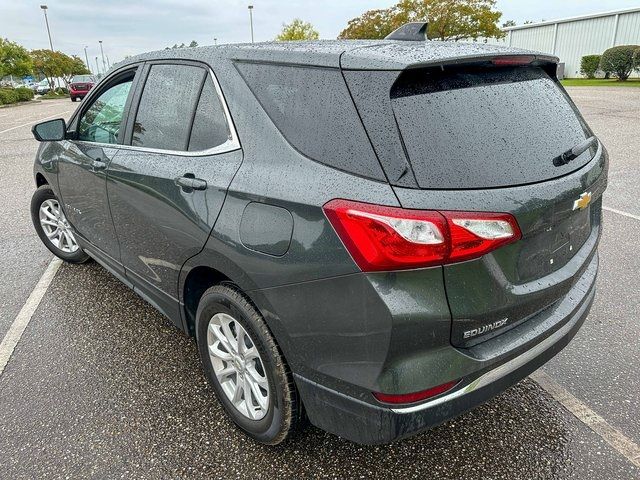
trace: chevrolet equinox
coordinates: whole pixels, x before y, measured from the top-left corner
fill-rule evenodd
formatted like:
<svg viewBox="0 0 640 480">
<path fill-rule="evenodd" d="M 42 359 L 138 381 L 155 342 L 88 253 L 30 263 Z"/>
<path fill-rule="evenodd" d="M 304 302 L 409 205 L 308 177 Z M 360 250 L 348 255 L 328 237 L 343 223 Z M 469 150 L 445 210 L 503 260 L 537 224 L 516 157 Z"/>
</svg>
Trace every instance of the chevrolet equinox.
<svg viewBox="0 0 640 480">
<path fill-rule="evenodd" d="M 607 183 L 608 155 L 556 78 L 557 57 L 487 44 L 392 40 L 273 43 L 166 50 L 132 57 L 117 65 L 92 89 L 67 123 L 60 118 L 35 125 L 32 133 L 41 144 L 35 162 L 35 191 L 30 210 L 38 236 L 55 255 L 72 264 L 94 259 L 196 340 L 204 372 L 230 419 L 257 441 L 275 445 L 305 421 L 360 444 L 386 443 L 422 431 L 476 406 L 527 376 L 561 350 L 577 332 L 591 307 L 598 264 L 597 246 L 601 229 L 601 197 Z"/>
</svg>

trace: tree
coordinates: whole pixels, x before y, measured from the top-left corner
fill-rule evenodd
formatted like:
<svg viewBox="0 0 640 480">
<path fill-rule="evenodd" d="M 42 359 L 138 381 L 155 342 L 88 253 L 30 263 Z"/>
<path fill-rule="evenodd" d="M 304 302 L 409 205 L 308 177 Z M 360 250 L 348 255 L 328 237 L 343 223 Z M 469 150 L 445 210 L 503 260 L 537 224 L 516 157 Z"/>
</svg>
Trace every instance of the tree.
<svg viewBox="0 0 640 480">
<path fill-rule="evenodd" d="M 70 83 L 73 76 L 78 75 L 83 75 L 91 73 L 83 61 L 79 57 L 75 56 L 70 57 L 63 54 L 62 61 L 63 63 L 61 68 L 62 72 L 62 76 L 66 84 Z"/>
<path fill-rule="evenodd" d="M 46 78 L 52 89 L 55 85 L 55 78 L 61 76 L 68 85 L 72 76 L 82 74 L 86 74 L 90 73 L 86 66 L 79 57 L 75 56 L 71 57 L 61 52 L 46 49 L 42 50 L 33 50 L 30 55 L 34 66 L 34 70 Z"/>
<path fill-rule="evenodd" d="M 61 53 L 47 49 L 31 50 L 31 57 L 35 72 L 45 77 L 52 89 L 54 85 L 54 78 L 62 76 L 62 68 Z"/>
<path fill-rule="evenodd" d="M 387 9 L 379 9 L 366 11 L 359 17 L 353 19 L 348 22 L 347 28 L 340 33 L 339 38 L 352 39 L 380 39 L 385 37 L 398 27 L 402 25 L 402 21 L 394 7 Z"/>
<path fill-rule="evenodd" d="M 33 66 L 28 52 L 25 48 L 14 42 L 12 42 L 7 39 L 0 38 L 0 78 L 11 75 L 19 77 L 31 74 Z"/>
<path fill-rule="evenodd" d="M 634 53 L 640 46 L 634 45 L 624 45 L 622 46 L 618 46 L 607 49 L 601 56 L 600 69 L 605 72 L 610 72 L 621 81 L 626 81 L 634 67 Z"/>
<path fill-rule="evenodd" d="M 506 20 L 502 25 L 503 28 L 511 27 L 516 26 L 516 22 L 513 20 Z"/>
<path fill-rule="evenodd" d="M 196 47 L 198 46 L 198 42 L 194 40 L 192 40 L 188 46 L 192 48 Z"/>
<path fill-rule="evenodd" d="M 315 40 L 319 39 L 319 32 L 315 29 L 311 23 L 305 22 L 297 17 L 289 24 L 284 24 L 281 33 L 274 40 L 281 41 L 308 40 Z"/>
<path fill-rule="evenodd" d="M 383 38 L 398 27 L 407 22 L 429 20 L 427 35 L 431 39 L 447 40 L 476 39 L 480 37 L 488 37 L 503 38 L 505 34 L 498 25 L 502 13 L 494 9 L 496 0 L 400 0 L 398 4 L 388 9 L 369 11 L 358 17 L 349 21 L 347 28 L 340 33 L 339 38 Z"/>
</svg>

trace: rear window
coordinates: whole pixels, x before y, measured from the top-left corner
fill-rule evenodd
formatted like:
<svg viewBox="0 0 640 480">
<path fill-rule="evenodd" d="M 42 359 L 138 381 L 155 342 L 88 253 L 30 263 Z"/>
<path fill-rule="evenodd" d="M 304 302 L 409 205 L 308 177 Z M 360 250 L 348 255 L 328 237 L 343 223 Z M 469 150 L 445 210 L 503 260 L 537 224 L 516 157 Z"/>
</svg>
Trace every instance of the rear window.
<svg viewBox="0 0 640 480">
<path fill-rule="evenodd" d="M 77 75 L 73 77 L 72 78 L 70 83 L 95 83 L 95 79 L 93 76 L 89 75 Z"/>
<path fill-rule="evenodd" d="M 403 73 L 391 90 L 391 104 L 410 161 L 420 187 L 449 189 L 494 187 L 532 183 L 560 176 L 575 170 L 588 162 L 593 153 L 588 151 L 567 165 L 556 168 L 552 162 L 553 158 L 584 141 L 586 136 L 582 121 L 565 95 L 543 69 L 531 67 L 514 67 L 510 68 L 468 69 L 448 71 L 432 70 L 416 70 Z"/>
<path fill-rule="evenodd" d="M 239 63 L 236 65 L 240 73 L 268 115 L 290 144 L 304 155 L 316 161 L 344 171 L 383 181 L 384 175 L 365 132 L 354 106 L 341 73 L 338 69 L 267 64 Z"/>
</svg>

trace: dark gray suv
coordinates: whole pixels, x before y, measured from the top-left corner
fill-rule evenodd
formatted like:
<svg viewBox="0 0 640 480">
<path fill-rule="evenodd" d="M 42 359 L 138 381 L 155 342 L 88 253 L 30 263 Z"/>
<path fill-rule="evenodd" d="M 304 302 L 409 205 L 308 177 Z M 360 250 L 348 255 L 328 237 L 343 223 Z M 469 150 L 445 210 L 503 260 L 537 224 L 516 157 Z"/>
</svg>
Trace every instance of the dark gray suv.
<svg viewBox="0 0 640 480">
<path fill-rule="evenodd" d="M 414 434 L 472 408 L 525 377 L 562 349 L 580 328 L 591 306 L 598 263 L 597 247 L 601 228 L 601 197 L 607 183 L 607 155 L 556 78 L 557 57 L 481 44 L 382 40 L 275 43 L 168 50 L 133 57 L 116 66 L 89 94 L 69 121 L 51 120 L 32 129 L 41 144 L 35 163 L 34 226 L 47 247 L 60 258 L 75 263 L 95 259 L 197 341 L 205 373 L 227 413 L 239 427 L 261 443 L 277 444 L 304 421 L 359 443 L 382 443 Z"/>
</svg>

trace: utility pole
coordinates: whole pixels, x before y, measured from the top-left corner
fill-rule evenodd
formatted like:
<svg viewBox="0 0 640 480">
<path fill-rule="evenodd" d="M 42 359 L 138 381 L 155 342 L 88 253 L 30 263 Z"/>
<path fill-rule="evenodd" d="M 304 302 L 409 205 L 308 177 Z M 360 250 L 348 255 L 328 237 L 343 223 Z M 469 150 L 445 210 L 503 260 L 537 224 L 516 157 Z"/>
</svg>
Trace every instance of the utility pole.
<svg viewBox="0 0 640 480">
<path fill-rule="evenodd" d="M 253 7 L 254 9 L 253 5 L 249 5 L 248 8 L 250 16 L 250 22 L 251 38 L 251 42 L 253 45 L 254 41 L 253 20 L 252 15 Z"/>
<path fill-rule="evenodd" d="M 88 70 L 91 71 L 91 66 L 88 59 L 87 50 L 88 46 L 84 46 L 84 48 L 85 58 Z"/>
<path fill-rule="evenodd" d="M 103 48 L 102 40 L 99 40 L 100 47 L 102 59 L 103 69 L 104 72 L 106 72 L 106 65 L 104 53 Z"/>
<path fill-rule="evenodd" d="M 52 44 L 51 36 L 50 32 L 50 28 L 48 23 L 47 10 L 48 9 L 47 5 L 40 5 L 40 8 L 43 10 L 44 14 L 45 20 L 48 36 L 51 51 L 54 51 Z"/>
</svg>

